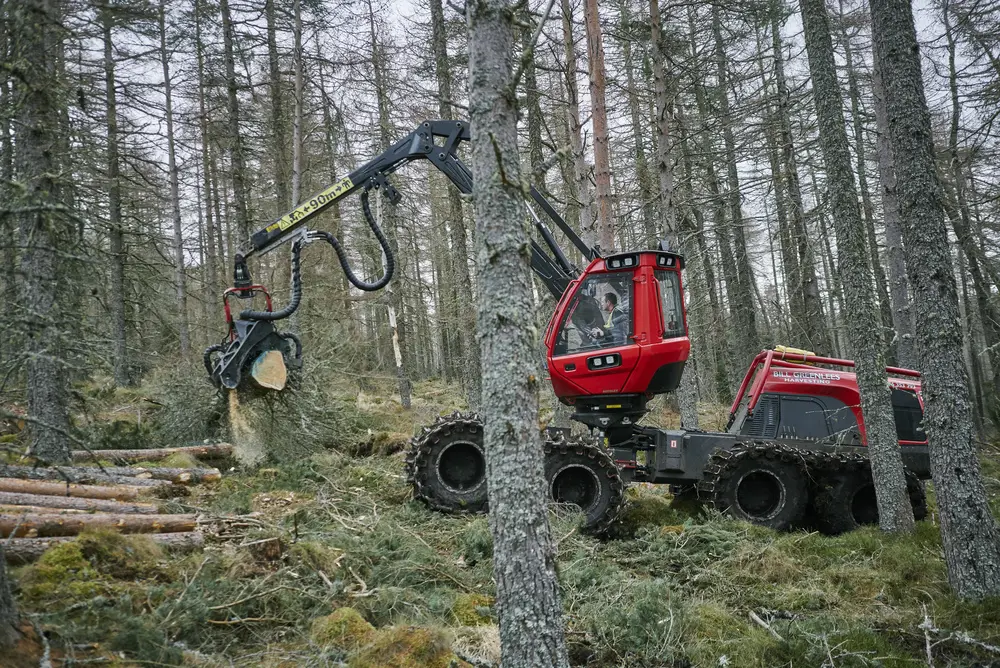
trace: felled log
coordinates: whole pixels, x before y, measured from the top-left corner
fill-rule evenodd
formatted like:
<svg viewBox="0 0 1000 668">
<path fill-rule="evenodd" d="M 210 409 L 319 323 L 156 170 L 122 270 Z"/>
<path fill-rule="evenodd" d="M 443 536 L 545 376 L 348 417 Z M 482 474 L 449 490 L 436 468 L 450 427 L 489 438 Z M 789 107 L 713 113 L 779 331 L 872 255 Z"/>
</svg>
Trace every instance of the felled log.
<svg viewBox="0 0 1000 668">
<path fill-rule="evenodd" d="M 48 548 L 58 544 L 73 540 L 74 536 L 63 536 L 61 537 L 24 538 L 9 539 L 4 542 L 4 552 L 7 562 L 13 565 L 21 565 L 38 559 Z M 202 548 L 204 544 L 204 538 L 201 532 L 195 531 L 159 534 L 149 534 L 151 539 L 168 551 L 185 552 L 191 552 Z"/>
<path fill-rule="evenodd" d="M 0 513 L 5 515 L 12 514 L 38 513 L 51 514 L 85 514 L 89 511 L 77 509 L 53 508 L 40 506 L 24 505 L 14 505 L 0 504 Z"/>
<path fill-rule="evenodd" d="M 98 468 L 81 468 L 61 466 L 48 468 L 17 465 L 0 465 L 0 476 L 20 479 L 46 481 L 61 481 L 79 484 L 124 485 L 153 488 L 173 484 L 167 480 L 116 474 L 102 471 Z"/>
<path fill-rule="evenodd" d="M 12 506 L 25 506 L 44 507 L 54 509 L 71 509 L 92 512 L 107 512 L 119 514 L 158 514 L 158 508 L 155 504 L 137 503 L 127 503 L 111 500 L 44 495 L 40 494 L 5 492 L 0 492 L 0 503 Z"/>
<path fill-rule="evenodd" d="M 187 454 L 194 457 L 224 457 L 232 454 L 233 446 L 227 443 L 218 443 L 196 446 L 189 446 L 170 448 L 161 448 L 130 450 L 79 450 L 71 452 L 73 461 L 104 460 L 130 462 L 159 460 L 174 454 Z"/>
<path fill-rule="evenodd" d="M 98 528 L 115 529 L 122 533 L 167 533 L 193 531 L 198 523 L 194 514 L 173 515 L 158 515 L 128 514 L 124 515 L 108 514 L 55 515 L 25 513 L 27 514 L 0 514 L 0 537 L 42 537 L 75 535 L 87 529 Z"/>
<path fill-rule="evenodd" d="M 113 467 L 103 467 L 103 471 L 107 474 L 172 482 L 178 484 L 213 482 L 221 480 L 221 472 L 216 468 L 187 468 L 153 467 L 146 468 L 136 467 Z M 87 471 L 94 471 L 101 472 L 101 468 L 88 468 Z"/>
<path fill-rule="evenodd" d="M 134 500 L 144 492 L 148 493 L 152 489 L 129 485 L 101 486 L 15 479 L 11 478 L 0 478 L 0 492 L 24 493 L 59 496 L 113 500 Z"/>
</svg>

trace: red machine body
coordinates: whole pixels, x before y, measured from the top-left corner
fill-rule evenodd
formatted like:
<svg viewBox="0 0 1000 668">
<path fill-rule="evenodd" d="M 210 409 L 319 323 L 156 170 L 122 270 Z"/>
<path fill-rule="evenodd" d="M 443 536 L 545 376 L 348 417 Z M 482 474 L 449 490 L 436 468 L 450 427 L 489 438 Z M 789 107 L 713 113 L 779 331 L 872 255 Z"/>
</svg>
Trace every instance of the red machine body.
<svg viewBox="0 0 1000 668">
<path fill-rule="evenodd" d="M 730 428 L 746 434 L 760 429 L 765 437 L 791 436 L 817 438 L 839 434 L 844 437 L 856 436 L 859 445 L 867 445 L 865 427 L 860 404 L 860 395 L 855 374 L 844 370 L 855 366 L 855 361 L 780 350 L 763 351 L 757 355 L 746 373 L 730 412 Z M 927 437 L 919 427 L 923 411 L 919 371 L 887 366 L 892 402 L 900 445 L 927 445 Z M 796 433 L 784 433 L 791 429 L 782 417 L 785 412 L 795 415 Z"/>
<path fill-rule="evenodd" d="M 611 395 L 649 395 L 670 392 L 678 386 L 690 349 L 681 281 L 682 257 L 665 251 L 640 251 L 595 258 L 578 279 L 572 281 L 561 297 L 546 331 L 547 365 L 555 394 L 566 403 L 575 403 L 575 398 Z"/>
</svg>

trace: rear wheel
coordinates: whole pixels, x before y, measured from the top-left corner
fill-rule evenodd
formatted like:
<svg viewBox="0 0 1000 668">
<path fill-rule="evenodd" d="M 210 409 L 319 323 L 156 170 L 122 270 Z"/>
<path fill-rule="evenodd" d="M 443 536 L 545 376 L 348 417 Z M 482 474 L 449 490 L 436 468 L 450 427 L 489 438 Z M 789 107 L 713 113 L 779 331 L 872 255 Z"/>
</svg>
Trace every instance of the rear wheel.
<svg viewBox="0 0 1000 668">
<path fill-rule="evenodd" d="M 406 459 L 407 480 L 412 484 L 415 498 L 422 500 L 433 509 L 449 512 L 475 512 L 485 509 L 487 504 L 486 467 L 482 424 L 478 416 L 457 413 L 438 419 L 433 426 L 426 428 L 412 440 Z"/>
<path fill-rule="evenodd" d="M 804 514 L 809 500 L 808 484 L 800 458 L 793 449 L 774 444 L 756 443 L 752 444 L 738 444 L 729 451 L 718 450 L 713 454 L 706 469 L 704 481 L 699 485 L 700 492 L 711 500 L 717 509 L 733 517 L 778 530 L 786 530 L 795 526 Z"/>
<path fill-rule="evenodd" d="M 563 440 L 545 441 L 545 476 L 551 500 L 555 502 L 573 505 L 579 508 L 585 516 L 584 530 L 590 533 L 603 533 L 618 516 L 624 501 L 624 486 L 617 466 L 609 454 L 597 445 L 579 439 Z"/>
<path fill-rule="evenodd" d="M 817 528 L 828 535 L 835 535 L 854 530 L 864 525 L 878 525 L 879 515 L 874 485 L 870 470 L 865 468 L 849 473 L 833 475 L 822 481 L 817 489 L 814 502 Z M 916 520 L 924 520 L 927 515 L 927 504 L 924 483 L 912 471 L 906 471 L 907 494 Z"/>
</svg>

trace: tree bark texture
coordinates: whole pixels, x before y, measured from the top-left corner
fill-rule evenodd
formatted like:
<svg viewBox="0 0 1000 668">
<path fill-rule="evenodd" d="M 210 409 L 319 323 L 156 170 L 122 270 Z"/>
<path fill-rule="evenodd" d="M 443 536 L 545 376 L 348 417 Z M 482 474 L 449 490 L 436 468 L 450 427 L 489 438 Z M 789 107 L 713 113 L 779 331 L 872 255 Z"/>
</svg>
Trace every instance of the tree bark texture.
<svg viewBox="0 0 1000 668">
<path fill-rule="evenodd" d="M 226 88 L 229 118 L 229 135 L 228 139 L 232 174 L 233 197 L 236 219 L 236 230 L 240 244 L 251 235 L 248 207 L 248 188 L 246 180 L 246 167 L 242 136 L 240 129 L 240 111 L 235 66 L 235 41 L 233 24 L 228 0 L 220 0 L 220 9 L 222 22 L 226 77 Z"/>
<path fill-rule="evenodd" d="M 17 627 L 19 619 L 18 611 L 12 593 L 6 565 L 7 557 L 4 544 L 0 543 L 0 650 L 8 649 L 14 646 L 20 637 Z"/>
<path fill-rule="evenodd" d="M 290 172 L 288 156 L 289 143 L 285 120 L 285 113 L 279 55 L 277 47 L 277 25 L 274 0 L 264 0 L 264 13 L 266 21 L 266 30 L 270 103 L 270 128 L 272 143 L 272 154 L 274 162 L 274 184 L 278 211 L 295 206 L 289 194 Z"/>
<path fill-rule="evenodd" d="M 879 168 L 879 179 L 887 248 L 888 279 L 898 364 L 905 368 L 916 368 L 918 361 L 915 351 L 915 336 L 906 271 L 902 237 L 902 223 L 900 217 L 894 163 L 889 144 L 888 127 L 885 106 L 885 95 L 877 62 L 873 70 L 873 95 L 877 134 L 876 139 L 876 151 Z"/>
<path fill-rule="evenodd" d="M 471 133 L 479 297 L 478 318 L 483 366 L 483 394 L 491 399 L 484 407 L 484 434 L 490 502 L 490 525 L 494 540 L 494 564 L 503 666 L 514 668 L 538 666 L 569 667 L 555 567 L 555 556 L 549 529 L 543 467 L 543 450 L 537 425 L 539 372 L 536 352 L 528 229 L 521 189 L 517 137 L 516 97 L 512 85 L 513 35 L 513 6 L 505 0 L 474 0 L 468 4 Z"/>
<path fill-rule="evenodd" d="M 655 122 L 657 135 L 656 152 L 656 165 L 658 177 L 658 190 L 659 212 L 669 244 L 674 251 L 685 255 L 674 196 L 674 160 L 671 149 L 674 141 L 672 134 L 676 127 L 671 96 L 673 84 L 666 70 L 667 57 L 658 0 L 649 0 L 650 16 L 652 63 L 656 115 Z M 699 429 L 697 374 L 694 359 L 690 359 L 677 391 L 677 398 L 681 416 L 681 423 L 684 428 Z"/>
<path fill-rule="evenodd" d="M 160 38 L 160 56 L 164 78 L 165 112 L 167 139 L 172 228 L 173 226 L 174 274 L 175 292 L 177 303 L 179 344 L 182 355 L 187 355 L 190 347 L 189 321 L 187 310 L 187 293 L 183 235 L 180 205 L 178 169 L 176 159 L 172 91 L 172 87 L 165 21 L 165 0 L 160 0 L 158 15 Z"/>
<path fill-rule="evenodd" d="M 804 333 L 808 347 L 821 354 L 834 351 L 830 333 L 826 327 L 817 277 L 814 251 L 807 228 L 790 115 L 791 101 L 784 70 L 784 57 L 780 29 L 782 10 L 777 0 L 772 0 L 771 13 L 772 48 L 777 97 L 777 113 L 783 172 L 788 198 L 788 213 L 791 224 L 791 239 L 796 242 L 798 257 L 798 272 L 796 276 L 796 289 L 800 294 L 803 311 L 792 316 L 798 321 L 798 329 Z"/>
<path fill-rule="evenodd" d="M 577 77 L 577 60 L 571 0 L 560 0 L 561 11 L 567 96 L 566 123 L 573 155 L 573 177 L 569 194 L 571 198 L 567 211 L 567 220 L 578 224 L 578 228 L 582 233 L 586 233 L 585 239 L 592 242 L 593 216 L 588 164 L 586 160 L 579 103 L 579 91 Z"/>
<path fill-rule="evenodd" d="M 113 36 L 114 18 L 110 7 L 101 7 L 100 14 L 102 27 L 106 97 L 108 218 L 109 232 L 110 276 L 108 300 L 111 312 L 111 332 L 113 344 L 113 371 L 115 384 L 119 386 L 131 385 L 127 330 L 125 266 L 126 262 L 125 233 L 122 218 L 122 213 L 115 63 L 113 52 Z"/>
<path fill-rule="evenodd" d="M 119 515 L 100 513 L 95 514 L 61 515 L 46 513 L 34 514 L 16 513 L 14 514 L 0 514 L 0 537 L 44 537 L 76 535 L 84 531 L 97 528 L 114 529 L 123 533 L 168 533 L 193 531 L 197 524 L 196 514 L 127 514 Z"/>
<path fill-rule="evenodd" d="M 22 565 L 37 560 L 46 550 L 55 545 L 75 540 L 76 536 L 62 536 L 58 537 L 16 538 L 9 540 L 4 555 L 0 555 L 0 570 L 5 556 L 7 562 L 13 565 Z M 169 552 L 184 553 L 199 550 L 204 546 L 204 535 L 198 531 L 187 531 L 171 533 L 145 534 L 151 540 Z"/>
<path fill-rule="evenodd" d="M 890 392 L 885 369 L 885 345 L 881 329 L 871 327 L 880 317 L 875 301 L 871 271 L 867 259 L 865 229 L 859 210 L 842 101 L 837 76 L 830 22 L 824 0 L 800 0 L 806 46 L 817 114 L 819 134 L 827 178 L 827 186 L 837 238 L 841 277 L 846 298 L 851 305 L 850 320 L 847 331 L 853 353 L 873 479 L 878 503 L 880 527 L 885 531 L 911 531 L 914 524 L 913 512 L 909 502 L 890 400 Z"/>
<path fill-rule="evenodd" d="M 21 200 L 17 203 L 23 212 L 18 217 L 21 252 L 20 303 L 24 320 L 28 410 L 31 417 L 32 454 L 45 462 L 61 463 L 69 460 L 69 388 L 65 363 L 66 349 L 62 330 L 65 323 L 62 296 L 70 263 L 61 253 L 77 248 L 74 224 L 63 211 L 62 154 L 60 147 L 60 120 L 61 90 L 56 55 L 62 34 L 61 16 L 54 0 L 23 1 L 11 14 L 11 33 L 20 36 L 14 43 L 11 57 L 16 146 L 14 170 L 20 184 Z"/>
<path fill-rule="evenodd" d="M 0 504 L 11 506 L 29 506 L 59 510 L 70 510 L 86 512 L 99 512 L 153 514 L 158 513 L 158 507 L 152 504 L 138 503 L 127 503 L 111 500 L 93 499 L 25 493 L 0 492 Z"/>
<path fill-rule="evenodd" d="M 459 319 L 457 323 L 462 361 L 461 370 L 468 406 L 473 410 L 478 409 L 481 399 L 481 370 L 479 346 L 476 337 L 474 309 L 466 308 L 473 303 L 466 227 L 461 198 L 456 188 L 448 186 L 448 228 L 451 244 L 449 263 L 453 270 L 451 278 L 453 282 L 458 305 L 457 312 Z M 435 61 L 435 72 L 438 84 L 440 118 L 452 119 L 452 87 L 443 14 L 442 0 L 430 0 L 432 27 L 432 38 Z"/>
<path fill-rule="evenodd" d="M 957 293 L 943 213 L 943 195 L 935 169 L 932 127 L 924 90 L 915 28 L 910 0 L 871 0 L 875 58 L 883 76 L 891 151 L 895 162 L 907 271 L 912 291 L 917 327 L 917 351 L 922 364 L 922 390 L 925 403 L 924 425 L 930 440 L 931 467 L 939 508 L 943 543 L 949 581 L 957 595 L 968 600 L 1000 595 L 1000 531 L 988 505 L 975 445 L 970 393 L 962 356 L 962 340 Z"/>
<path fill-rule="evenodd" d="M 584 8 L 590 80 L 591 114 L 594 133 L 594 158 L 597 206 L 596 232 L 595 239 L 605 252 L 614 251 L 615 231 L 612 206 L 610 152 L 607 122 L 605 60 L 597 0 L 584 0 Z"/>
</svg>

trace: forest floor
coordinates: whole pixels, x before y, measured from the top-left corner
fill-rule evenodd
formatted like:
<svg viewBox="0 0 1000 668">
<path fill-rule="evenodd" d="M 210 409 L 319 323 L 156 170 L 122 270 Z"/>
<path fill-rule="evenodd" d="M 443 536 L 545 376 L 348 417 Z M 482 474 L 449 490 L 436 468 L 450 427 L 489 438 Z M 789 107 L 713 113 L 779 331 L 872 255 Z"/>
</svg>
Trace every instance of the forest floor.
<svg viewBox="0 0 1000 668">
<path fill-rule="evenodd" d="M 270 454 L 267 463 L 252 473 L 228 470 L 220 483 L 192 488 L 192 495 L 165 502 L 171 512 L 197 512 L 207 521 L 204 552 L 170 556 L 142 537 L 123 539 L 98 534 L 50 551 L 36 564 L 13 569 L 18 604 L 36 629 L 45 630 L 57 655 L 107 665 L 431 667 L 495 665 L 500 655 L 491 576 L 491 541 L 486 516 L 441 516 L 412 501 L 403 474 L 403 446 L 415 429 L 460 406 L 456 388 L 440 383 L 417 383 L 411 411 L 388 399 L 393 388 L 342 379 L 304 387 L 280 402 L 243 401 L 248 425 Z M 576 514 L 554 508 L 551 516 L 571 659 L 578 666 L 1000 666 L 1000 601 L 962 603 L 949 593 L 932 493 L 930 516 L 912 535 L 891 536 L 871 527 L 833 538 L 807 532 L 779 533 L 707 513 L 675 508 L 663 487 L 641 486 L 629 490 L 630 505 L 613 540 L 580 535 Z M 78 389 L 78 428 L 97 447 L 170 446 L 227 434 L 222 400 L 176 370 L 135 390 L 116 391 L 92 384 Z M 986 451 L 984 470 L 994 510 L 1000 515 L 1000 453 Z M 714 408 L 703 415 L 710 428 L 723 412 Z M 661 411 L 653 418 L 668 424 L 671 417 Z"/>
</svg>

